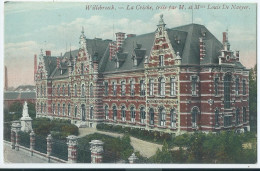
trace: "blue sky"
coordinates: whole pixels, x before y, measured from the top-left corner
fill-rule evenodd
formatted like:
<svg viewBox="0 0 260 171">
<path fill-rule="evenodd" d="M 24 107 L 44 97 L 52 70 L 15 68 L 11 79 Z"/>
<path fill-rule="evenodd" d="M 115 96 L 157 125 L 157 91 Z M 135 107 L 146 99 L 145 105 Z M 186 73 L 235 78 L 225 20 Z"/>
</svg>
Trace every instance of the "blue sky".
<svg viewBox="0 0 260 171">
<path fill-rule="evenodd" d="M 87 3 L 79 2 L 75 3 L 61 2 L 9 2 L 4 4 L 4 59 L 5 64 L 8 68 L 9 86 L 16 86 L 22 84 L 33 84 L 33 54 L 39 55 L 41 47 L 45 50 L 51 50 L 53 55 L 59 55 L 67 50 L 78 48 L 78 43 L 81 30 L 83 25 L 87 38 L 93 38 L 114 39 L 114 33 L 118 31 L 128 33 L 141 34 L 155 31 L 158 22 L 160 14 L 164 14 L 165 26 L 169 28 L 192 23 L 192 10 L 187 8 L 192 5 L 205 5 L 205 9 L 193 9 L 193 22 L 205 25 L 221 42 L 222 36 L 222 32 L 228 28 L 230 41 L 232 50 L 240 50 L 241 57 L 241 61 L 246 67 L 251 68 L 256 62 L 256 4 L 240 4 L 236 3 L 226 4 L 230 9 L 207 9 L 208 7 L 219 6 L 222 8 L 224 3 L 217 3 L 213 4 L 207 3 L 176 3 L 172 2 L 148 3 L 131 3 L 127 2 L 107 3 Z M 113 4 L 116 9 L 112 11 L 108 10 L 95 11 L 91 10 L 86 10 L 86 5 L 95 5 L 111 6 Z M 185 5 L 185 9 L 181 10 L 177 9 L 173 10 L 157 10 L 156 6 L 174 6 Z M 153 10 L 126 10 L 127 5 L 136 7 L 138 5 L 145 6 L 149 5 L 153 7 Z M 250 8 L 245 10 L 231 9 L 232 5 L 246 5 Z M 124 9 L 118 9 L 118 7 L 124 7 Z M 16 71 L 19 67 L 19 72 Z"/>
</svg>

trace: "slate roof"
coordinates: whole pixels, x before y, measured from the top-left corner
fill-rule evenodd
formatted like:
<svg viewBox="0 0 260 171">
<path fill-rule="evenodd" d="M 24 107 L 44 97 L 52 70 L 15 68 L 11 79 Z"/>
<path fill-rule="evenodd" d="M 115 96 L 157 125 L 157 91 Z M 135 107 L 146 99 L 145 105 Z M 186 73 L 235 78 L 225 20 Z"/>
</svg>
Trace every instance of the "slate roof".
<svg viewBox="0 0 260 171">
<path fill-rule="evenodd" d="M 19 91 L 21 92 L 11 91 L 8 91 L 4 92 L 4 100 L 21 100 L 32 99 L 36 99 L 36 92 L 34 91 L 23 92 Z"/>
<path fill-rule="evenodd" d="M 35 88 L 37 88 L 33 85 L 21 85 L 17 87 L 14 91 L 35 91 Z"/>
<path fill-rule="evenodd" d="M 4 92 L 4 100 L 11 100 L 18 99 L 18 97 L 20 93 L 19 92 L 15 92 L 11 91 L 13 92 Z"/>
</svg>

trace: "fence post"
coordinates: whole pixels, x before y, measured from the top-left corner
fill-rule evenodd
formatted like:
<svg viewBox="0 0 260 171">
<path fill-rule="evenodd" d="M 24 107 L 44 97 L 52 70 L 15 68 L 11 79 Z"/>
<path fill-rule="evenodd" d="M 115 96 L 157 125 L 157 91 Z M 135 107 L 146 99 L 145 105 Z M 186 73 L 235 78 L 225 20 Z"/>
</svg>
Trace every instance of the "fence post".
<svg viewBox="0 0 260 171">
<path fill-rule="evenodd" d="M 103 159 L 103 145 L 104 143 L 102 141 L 98 140 L 93 140 L 90 142 L 91 158 L 91 163 L 102 163 Z"/>
<path fill-rule="evenodd" d="M 14 144 L 16 151 L 19 151 L 19 133 L 21 129 L 21 126 L 20 121 L 13 121 L 11 130 L 15 133 L 15 139 L 16 137 L 15 146 Z M 14 142 L 14 134 L 13 136 L 13 144 Z M 12 147 L 13 149 L 13 146 Z"/>
<path fill-rule="evenodd" d="M 31 156 L 33 156 L 33 151 L 35 148 L 35 132 L 34 134 L 33 129 L 30 134 L 30 146 Z"/>
<path fill-rule="evenodd" d="M 133 153 L 128 159 L 130 164 L 136 163 L 136 162 L 138 159 L 139 158 L 135 156 L 135 153 Z"/>
<path fill-rule="evenodd" d="M 11 132 L 11 145 L 12 149 L 15 149 L 15 133 L 12 127 Z"/>
<path fill-rule="evenodd" d="M 46 155 L 48 162 L 50 162 L 50 158 L 52 150 L 52 138 L 51 134 L 49 134 L 46 139 L 47 141 L 47 155 Z"/>
<path fill-rule="evenodd" d="M 67 137 L 68 153 L 68 163 L 77 163 L 77 140 L 78 138 L 74 135 L 70 135 Z"/>
</svg>

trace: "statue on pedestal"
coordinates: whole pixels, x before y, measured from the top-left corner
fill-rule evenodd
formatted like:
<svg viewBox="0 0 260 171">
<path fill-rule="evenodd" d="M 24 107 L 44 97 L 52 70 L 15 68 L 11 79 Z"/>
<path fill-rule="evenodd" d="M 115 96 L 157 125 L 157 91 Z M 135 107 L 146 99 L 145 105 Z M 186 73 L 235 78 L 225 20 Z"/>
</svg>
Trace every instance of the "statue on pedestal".
<svg viewBox="0 0 260 171">
<path fill-rule="evenodd" d="M 23 108 L 23 114 L 21 119 L 20 117 L 21 123 L 21 131 L 25 132 L 29 132 L 32 131 L 32 120 L 30 116 L 29 117 L 27 102 L 25 101 Z"/>
</svg>

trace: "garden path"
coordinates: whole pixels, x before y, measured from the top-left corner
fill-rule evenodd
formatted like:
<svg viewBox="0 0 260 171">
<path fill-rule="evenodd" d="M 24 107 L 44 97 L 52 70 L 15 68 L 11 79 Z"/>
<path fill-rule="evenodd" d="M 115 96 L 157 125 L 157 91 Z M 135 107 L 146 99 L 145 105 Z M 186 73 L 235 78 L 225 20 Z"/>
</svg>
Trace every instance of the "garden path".
<svg viewBox="0 0 260 171">
<path fill-rule="evenodd" d="M 141 155 L 145 157 L 149 157 L 153 156 L 156 152 L 158 148 L 161 149 L 162 149 L 162 145 L 157 144 L 141 140 L 130 136 L 131 141 L 131 145 L 132 145 L 135 151 L 139 151 Z M 90 134 L 97 133 L 108 135 L 114 137 L 121 137 L 124 135 L 122 134 L 109 132 L 101 131 L 97 130 L 93 128 L 79 128 L 79 137 L 83 137 Z"/>
</svg>

